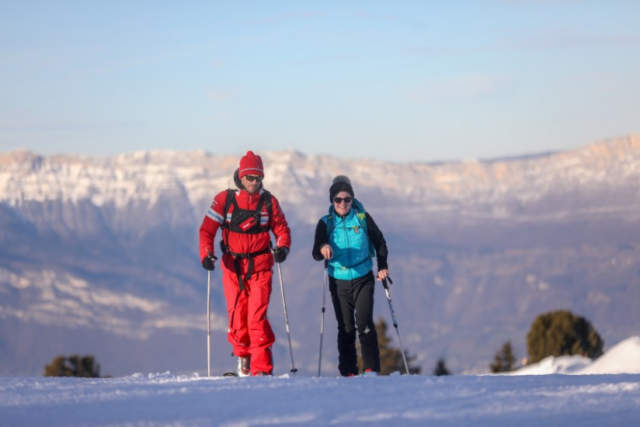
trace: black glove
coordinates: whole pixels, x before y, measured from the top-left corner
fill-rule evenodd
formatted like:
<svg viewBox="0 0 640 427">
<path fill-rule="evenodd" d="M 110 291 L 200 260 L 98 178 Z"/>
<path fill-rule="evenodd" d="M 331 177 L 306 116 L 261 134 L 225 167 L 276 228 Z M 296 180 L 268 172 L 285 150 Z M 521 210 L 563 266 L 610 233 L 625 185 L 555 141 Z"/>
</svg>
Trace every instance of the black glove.
<svg viewBox="0 0 640 427">
<path fill-rule="evenodd" d="M 289 249 L 285 247 L 276 247 L 276 248 L 273 253 L 275 263 L 281 263 L 285 261 L 289 252 Z"/>
<path fill-rule="evenodd" d="M 208 256 L 204 256 L 206 257 L 202 260 L 202 264 L 203 268 L 209 271 L 213 271 L 215 268 L 215 260 L 217 260 L 217 259 L 214 255 L 210 255 Z"/>
</svg>

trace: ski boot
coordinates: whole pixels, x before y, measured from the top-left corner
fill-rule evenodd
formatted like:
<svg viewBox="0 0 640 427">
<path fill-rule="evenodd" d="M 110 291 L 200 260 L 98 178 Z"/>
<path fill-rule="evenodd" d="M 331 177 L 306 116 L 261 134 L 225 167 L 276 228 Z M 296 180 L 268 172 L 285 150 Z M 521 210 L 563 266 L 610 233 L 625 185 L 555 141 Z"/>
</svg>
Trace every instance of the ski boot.
<svg viewBox="0 0 640 427">
<path fill-rule="evenodd" d="M 237 373 L 239 377 L 246 377 L 251 375 L 250 364 L 250 356 L 246 356 L 248 357 L 238 357 L 238 362 Z"/>
</svg>

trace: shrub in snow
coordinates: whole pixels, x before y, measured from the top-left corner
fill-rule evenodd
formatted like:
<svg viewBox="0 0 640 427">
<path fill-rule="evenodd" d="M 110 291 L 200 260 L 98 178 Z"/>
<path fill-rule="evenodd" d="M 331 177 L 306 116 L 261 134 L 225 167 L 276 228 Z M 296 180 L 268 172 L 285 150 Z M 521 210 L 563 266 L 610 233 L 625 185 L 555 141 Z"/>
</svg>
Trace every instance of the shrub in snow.
<svg viewBox="0 0 640 427">
<path fill-rule="evenodd" d="M 559 310 L 540 315 L 533 322 L 527 337 L 527 347 L 530 363 L 535 363 L 549 356 L 580 355 L 595 359 L 603 354 L 603 340 L 589 321 L 566 310 Z"/>
<path fill-rule="evenodd" d="M 96 378 L 100 378 L 100 365 L 95 363 L 95 357 L 89 355 L 82 357 L 75 355 L 67 357 L 61 356 L 56 357 L 50 364 L 45 366 L 44 376 L 55 377 L 75 377 Z"/>
</svg>

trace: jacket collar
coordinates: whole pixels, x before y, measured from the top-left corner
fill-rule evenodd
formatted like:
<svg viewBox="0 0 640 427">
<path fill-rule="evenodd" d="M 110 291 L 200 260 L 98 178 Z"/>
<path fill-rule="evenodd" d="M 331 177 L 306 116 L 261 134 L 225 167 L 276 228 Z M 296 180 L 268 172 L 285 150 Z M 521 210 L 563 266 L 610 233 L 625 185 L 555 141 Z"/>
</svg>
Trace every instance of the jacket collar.
<svg viewBox="0 0 640 427">
<path fill-rule="evenodd" d="M 244 189 L 237 189 L 235 193 L 237 199 L 240 199 L 252 201 L 258 201 L 260 197 L 264 192 L 265 191 L 263 186 L 261 186 L 258 192 L 251 194 Z"/>
<path fill-rule="evenodd" d="M 364 213 L 365 210 L 362 204 L 358 200 L 354 198 L 352 202 L 351 208 L 348 214 L 344 218 L 336 213 L 333 204 L 330 205 L 328 211 L 329 215 L 346 220 L 350 218 L 357 213 Z"/>
</svg>

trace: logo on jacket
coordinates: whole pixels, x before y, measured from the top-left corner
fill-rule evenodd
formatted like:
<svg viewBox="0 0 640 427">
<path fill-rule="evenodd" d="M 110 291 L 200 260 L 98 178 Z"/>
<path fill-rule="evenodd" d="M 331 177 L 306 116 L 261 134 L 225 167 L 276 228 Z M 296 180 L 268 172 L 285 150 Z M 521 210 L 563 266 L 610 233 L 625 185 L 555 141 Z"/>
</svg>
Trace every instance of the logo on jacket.
<svg viewBox="0 0 640 427">
<path fill-rule="evenodd" d="M 357 234 L 361 231 L 360 230 L 359 226 L 354 226 L 353 228 L 355 233 Z"/>
</svg>

